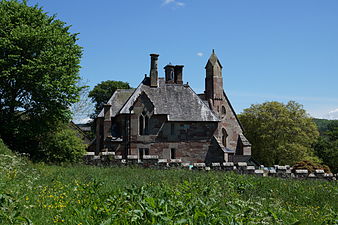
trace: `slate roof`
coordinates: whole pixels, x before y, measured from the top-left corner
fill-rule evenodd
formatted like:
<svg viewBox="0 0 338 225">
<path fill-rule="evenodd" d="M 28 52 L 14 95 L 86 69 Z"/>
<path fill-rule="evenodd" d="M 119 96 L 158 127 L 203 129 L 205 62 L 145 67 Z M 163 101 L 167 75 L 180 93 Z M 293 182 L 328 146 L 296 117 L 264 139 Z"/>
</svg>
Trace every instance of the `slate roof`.
<svg viewBox="0 0 338 225">
<path fill-rule="evenodd" d="M 129 114 L 129 109 L 134 103 L 140 95 L 141 93 L 145 93 L 153 104 L 154 106 L 154 114 L 162 114 L 168 115 L 168 121 L 207 121 L 218 122 L 219 120 L 218 118 L 210 109 L 188 85 L 166 84 L 163 78 L 159 78 L 159 83 L 158 87 L 154 88 L 149 86 L 149 77 L 147 77 L 138 87 L 123 106 L 119 113 L 122 114 Z"/>
<path fill-rule="evenodd" d="M 111 108 L 110 107 L 112 117 L 115 117 L 118 113 L 122 107 L 133 93 L 136 90 L 134 89 L 117 89 L 108 101 L 107 104 L 111 104 L 112 105 Z M 104 117 L 104 110 L 102 109 L 98 116 L 99 117 Z"/>
</svg>

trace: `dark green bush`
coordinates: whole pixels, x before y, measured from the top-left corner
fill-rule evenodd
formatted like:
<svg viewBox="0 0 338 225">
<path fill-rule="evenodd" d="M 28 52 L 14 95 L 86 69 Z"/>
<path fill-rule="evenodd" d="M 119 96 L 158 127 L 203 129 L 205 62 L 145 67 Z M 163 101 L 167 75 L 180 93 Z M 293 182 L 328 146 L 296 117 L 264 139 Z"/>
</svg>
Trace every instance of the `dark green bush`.
<svg viewBox="0 0 338 225">
<path fill-rule="evenodd" d="M 40 156 L 43 161 L 48 162 L 58 163 L 67 162 L 72 163 L 81 161 L 84 154 L 86 150 L 86 146 L 83 142 L 77 135 L 75 131 L 67 127 L 58 129 L 55 133 L 48 134 L 42 145 L 41 156 Z"/>
</svg>

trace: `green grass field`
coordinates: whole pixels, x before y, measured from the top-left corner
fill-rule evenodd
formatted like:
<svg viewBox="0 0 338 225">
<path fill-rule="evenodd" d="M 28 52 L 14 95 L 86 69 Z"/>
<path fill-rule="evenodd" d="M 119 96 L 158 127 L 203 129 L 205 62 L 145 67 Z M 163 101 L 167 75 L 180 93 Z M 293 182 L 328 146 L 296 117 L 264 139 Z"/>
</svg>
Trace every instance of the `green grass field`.
<svg viewBox="0 0 338 225">
<path fill-rule="evenodd" d="M 338 224 L 337 208 L 338 190 L 337 182 L 288 180 L 240 175 L 231 173 L 176 170 L 158 170 L 135 168 L 103 168 L 79 165 L 71 166 L 51 166 L 40 164 L 32 164 L 2 151 L 0 145 L 0 224 L 97 224 Z"/>
</svg>

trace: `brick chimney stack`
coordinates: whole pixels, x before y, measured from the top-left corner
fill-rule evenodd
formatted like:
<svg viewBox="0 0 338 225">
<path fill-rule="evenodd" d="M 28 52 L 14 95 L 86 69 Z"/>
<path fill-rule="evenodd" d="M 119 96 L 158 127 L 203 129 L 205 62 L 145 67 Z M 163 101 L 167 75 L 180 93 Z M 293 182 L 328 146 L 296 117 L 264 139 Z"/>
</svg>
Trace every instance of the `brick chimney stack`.
<svg viewBox="0 0 338 225">
<path fill-rule="evenodd" d="M 174 78 L 175 74 L 174 69 L 175 67 L 170 63 L 164 67 L 165 73 L 165 83 L 172 84 L 174 83 Z"/>
<path fill-rule="evenodd" d="M 175 71 L 175 83 L 178 84 L 183 84 L 183 67 L 185 66 L 181 65 L 176 65 L 174 69 Z"/>
<path fill-rule="evenodd" d="M 150 54 L 151 58 L 151 62 L 150 75 L 150 86 L 153 87 L 157 87 L 158 85 L 158 56 L 160 55 L 156 54 Z"/>
</svg>

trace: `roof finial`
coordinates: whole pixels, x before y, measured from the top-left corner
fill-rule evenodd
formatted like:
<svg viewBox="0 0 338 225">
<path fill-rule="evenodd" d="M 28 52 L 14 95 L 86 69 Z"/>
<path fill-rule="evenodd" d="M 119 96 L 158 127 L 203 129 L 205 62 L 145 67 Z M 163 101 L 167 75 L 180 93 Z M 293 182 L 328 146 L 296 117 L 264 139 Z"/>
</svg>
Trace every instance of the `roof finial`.
<svg viewBox="0 0 338 225">
<path fill-rule="evenodd" d="M 215 52 L 213 48 L 212 50 L 212 54 L 215 54 Z"/>
</svg>

